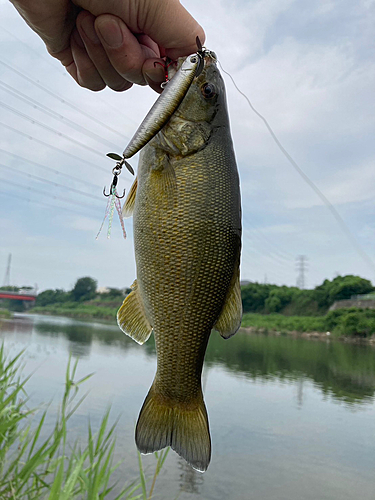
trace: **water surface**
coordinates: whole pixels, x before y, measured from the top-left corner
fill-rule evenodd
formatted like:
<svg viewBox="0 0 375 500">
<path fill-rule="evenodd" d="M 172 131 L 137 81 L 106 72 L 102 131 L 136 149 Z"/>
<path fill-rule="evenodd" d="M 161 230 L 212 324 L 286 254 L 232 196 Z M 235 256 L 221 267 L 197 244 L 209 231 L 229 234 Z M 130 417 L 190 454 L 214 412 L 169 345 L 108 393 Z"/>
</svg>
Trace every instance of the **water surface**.
<svg viewBox="0 0 375 500">
<path fill-rule="evenodd" d="M 155 498 L 191 500 L 251 499 L 262 500 L 375 500 L 375 348 L 329 341 L 325 342 L 285 337 L 269 337 L 239 332 L 226 342 L 214 331 L 208 347 L 203 377 L 205 399 L 209 415 L 213 449 L 212 463 L 205 475 L 194 471 L 171 451 L 157 482 Z M 86 433 L 88 418 L 95 429 L 109 405 L 113 422 L 118 416 L 116 458 L 125 460 L 116 477 L 121 484 L 137 476 L 137 457 L 134 442 L 134 428 L 140 407 L 152 381 L 156 367 L 154 344 L 152 338 L 145 346 L 139 346 L 120 332 L 116 326 L 82 322 L 66 318 L 20 315 L 9 321 L 0 320 L 0 339 L 4 341 L 8 353 L 13 355 L 25 348 L 25 373 L 34 372 L 27 386 L 31 406 L 51 402 L 48 424 L 51 430 L 55 422 L 55 414 L 63 389 L 65 372 L 69 354 L 79 359 L 78 377 L 94 372 L 94 376 L 86 382 L 84 392 L 88 390 L 88 396 L 71 421 L 69 437 L 72 441 Z M 151 475 L 155 461 L 153 456 L 145 456 L 143 462 Z"/>
</svg>

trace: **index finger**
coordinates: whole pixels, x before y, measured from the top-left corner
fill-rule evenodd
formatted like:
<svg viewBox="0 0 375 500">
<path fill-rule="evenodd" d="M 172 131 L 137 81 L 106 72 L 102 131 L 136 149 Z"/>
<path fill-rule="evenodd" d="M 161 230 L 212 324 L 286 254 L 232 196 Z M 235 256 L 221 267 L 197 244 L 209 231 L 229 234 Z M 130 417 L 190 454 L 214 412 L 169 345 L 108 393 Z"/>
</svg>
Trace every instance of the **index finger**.
<svg viewBox="0 0 375 500">
<path fill-rule="evenodd" d="M 116 16 L 105 14 L 97 17 L 95 21 L 95 29 L 110 61 L 113 66 L 120 75 L 127 80 L 133 83 L 144 85 L 147 83 L 144 78 L 142 72 L 142 67 L 146 59 L 159 57 L 160 55 L 156 44 L 150 43 L 147 45 L 141 45 L 138 39 L 129 29 L 121 19 Z"/>
</svg>

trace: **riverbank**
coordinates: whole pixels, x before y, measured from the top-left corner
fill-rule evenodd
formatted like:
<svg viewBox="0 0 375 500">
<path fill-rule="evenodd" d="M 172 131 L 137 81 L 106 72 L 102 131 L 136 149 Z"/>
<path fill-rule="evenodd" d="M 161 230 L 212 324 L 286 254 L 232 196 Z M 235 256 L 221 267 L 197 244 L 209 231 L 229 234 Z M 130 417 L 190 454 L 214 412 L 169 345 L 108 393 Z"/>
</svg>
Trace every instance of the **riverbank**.
<svg viewBox="0 0 375 500">
<path fill-rule="evenodd" d="M 247 313 L 243 315 L 242 327 L 251 331 L 262 333 L 272 333 L 280 335 L 285 334 L 307 338 L 334 338 L 342 340 L 349 339 L 359 342 L 364 340 L 367 342 L 373 342 L 375 335 L 375 310 L 366 309 L 348 308 L 329 312 L 325 315 L 319 316 L 287 316 L 280 314 L 273 314 L 265 315 L 253 313 Z"/>
<path fill-rule="evenodd" d="M 63 305 L 59 305 L 55 304 L 42 307 L 35 307 L 29 311 L 31 313 L 47 315 L 62 316 L 79 319 L 97 319 L 116 322 L 117 311 L 121 304 L 114 307 L 111 305 L 101 305 L 68 303 Z"/>
<path fill-rule="evenodd" d="M 266 315 L 254 313 L 244 313 L 241 327 L 250 333 L 277 335 L 285 335 L 310 339 L 335 339 L 348 342 L 375 344 L 375 311 L 350 308 L 350 309 L 333 311 L 323 316 L 287 316 L 275 313 Z M 60 316 L 88 320 L 99 320 L 116 324 L 116 316 L 119 304 L 98 304 L 86 303 L 80 304 L 72 303 L 61 305 L 53 305 L 32 308 L 29 312 L 38 314 Z"/>
<path fill-rule="evenodd" d="M 252 335 L 262 335 L 279 337 L 282 336 L 286 336 L 294 338 L 300 338 L 309 340 L 326 341 L 336 340 L 342 342 L 357 344 L 371 345 L 375 347 L 375 335 L 368 337 L 364 337 L 344 335 L 336 335 L 329 332 L 318 332 L 320 331 L 303 332 L 292 330 L 290 331 L 252 327 L 241 327 L 242 330 Z"/>
</svg>

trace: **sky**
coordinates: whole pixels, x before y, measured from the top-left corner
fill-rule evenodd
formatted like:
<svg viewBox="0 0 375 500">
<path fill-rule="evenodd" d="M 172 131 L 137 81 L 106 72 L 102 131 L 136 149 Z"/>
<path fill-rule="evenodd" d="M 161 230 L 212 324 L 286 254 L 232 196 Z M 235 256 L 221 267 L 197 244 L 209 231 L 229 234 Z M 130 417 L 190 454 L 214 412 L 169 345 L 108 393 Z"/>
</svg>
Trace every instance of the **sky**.
<svg viewBox="0 0 375 500">
<path fill-rule="evenodd" d="M 351 236 L 345 233 L 331 212 L 280 151 L 263 122 L 252 110 L 225 73 L 231 127 L 241 181 L 243 220 L 243 240 L 241 279 L 294 286 L 298 277 L 298 256 L 306 256 L 305 287 L 311 288 L 338 275 L 356 274 L 375 282 L 375 49 L 374 44 L 375 0 L 309 0 L 238 0 L 231 2 L 223 0 L 186 0 L 183 4 L 206 30 L 206 47 L 215 51 L 221 64 L 268 122 L 282 145 L 338 212 Z M 136 276 L 131 219 L 124 220 L 128 236 L 123 240 L 119 220 L 114 217 L 111 238 L 107 239 L 105 226 L 99 238 L 95 239 L 105 213 L 106 201 L 101 190 L 111 182 L 113 162 L 104 156 L 109 152 L 121 153 L 157 96 L 150 88 L 134 86 L 129 92 L 117 93 L 108 89 L 97 93 L 79 87 L 56 61 L 47 54 L 43 42 L 25 24 L 8 0 L 0 1 L 0 287 L 6 272 L 8 255 L 12 254 L 11 285 L 71 289 L 79 277 L 92 276 L 102 286 L 123 288 L 130 286 Z M 133 177 L 125 170 L 120 177 L 119 188 L 129 190 Z"/>
</svg>

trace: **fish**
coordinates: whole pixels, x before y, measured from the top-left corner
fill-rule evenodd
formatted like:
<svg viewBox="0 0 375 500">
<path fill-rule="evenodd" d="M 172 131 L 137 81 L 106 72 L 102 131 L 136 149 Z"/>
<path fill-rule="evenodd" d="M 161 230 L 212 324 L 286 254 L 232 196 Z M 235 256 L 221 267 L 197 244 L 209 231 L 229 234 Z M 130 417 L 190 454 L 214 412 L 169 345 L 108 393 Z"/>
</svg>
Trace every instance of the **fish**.
<svg viewBox="0 0 375 500">
<path fill-rule="evenodd" d="M 141 151 L 136 178 L 125 202 L 123 216 L 133 215 L 134 243 L 137 277 L 117 314 L 118 326 L 126 334 L 142 345 L 154 333 L 157 358 L 156 375 L 139 414 L 135 434 L 136 445 L 141 453 L 148 454 L 169 446 L 195 469 L 203 473 L 208 467 L 211 457 L 211 441 L 208 417 L 202 391 L 201 376 L 206 349 L 212 329 L 217 330 L 225 340 L 235 334 L 241 325 L 242 309 L 240 286 L 241 214 L 240 185 L 230 128 L 224 84 L 214 52 L 206 51 L 204 55 L 204 66 L 199 76 L 195 76 L 184 98 L 169 120 Z M 185 58 L 179 58 L 177 70 L 184 64 Z"/>
</svg>

